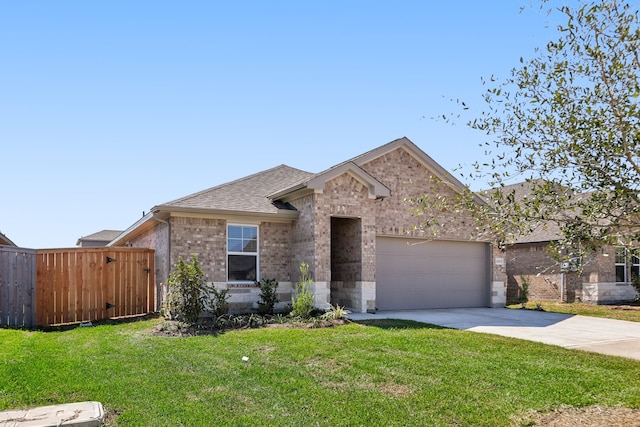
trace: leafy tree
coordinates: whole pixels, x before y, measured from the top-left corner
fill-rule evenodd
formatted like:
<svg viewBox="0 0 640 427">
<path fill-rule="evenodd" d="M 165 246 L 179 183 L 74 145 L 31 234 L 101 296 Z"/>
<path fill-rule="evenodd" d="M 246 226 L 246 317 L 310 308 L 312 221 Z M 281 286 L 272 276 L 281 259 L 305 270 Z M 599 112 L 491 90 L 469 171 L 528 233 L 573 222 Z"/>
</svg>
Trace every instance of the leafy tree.
<svg viewBox="0 0 640 427">
<path fill-rule="evenodd" d="M 416 213 L 424 215 L 430 209 L 470 209 L 478 222 L 478 234 L 489 235 L 499 243 L 508 243 L 538 227 L 552 224 L 564 235 L 558 245 L 576 248 L 583 253 L 606 244 L 632 245 L 640 240 L 640 78 L 640 29 L 637 10 L 618 0 L 582 1 L 576 7 L 563 6 L 557 10 L 566 22 L 558 27 L 558 38 L 550 42 L 531 59 L 523 60 L 504 81 L 490 80 L 484 97 L 486 109 L 468 123 L 471 128 L 484 132 L 488 137 L 486 148 L 491 161 L 476 165 L 475 178 L 489 179 L 494 190 L 484 192 L 487 204 L 472 203 L 472 192 L 457 199 L 440 200 L 437 195 L 410 200 Z M 521 198 L 504 186 L 527 179 L 529 190 L 527 197 Z"/>
</svg>

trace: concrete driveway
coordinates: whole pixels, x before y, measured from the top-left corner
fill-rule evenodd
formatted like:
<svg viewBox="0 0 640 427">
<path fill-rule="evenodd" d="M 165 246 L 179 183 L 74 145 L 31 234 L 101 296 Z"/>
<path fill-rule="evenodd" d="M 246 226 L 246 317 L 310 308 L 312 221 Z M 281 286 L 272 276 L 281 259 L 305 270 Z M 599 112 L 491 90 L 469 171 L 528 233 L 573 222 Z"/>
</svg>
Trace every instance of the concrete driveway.
<svg viewBox="0 0 640 427">
<path fill-rule="evenodd" d="M 625 357 L 640 360 L 640 322 L 634 322 L 537 311 L 500 308 L 465 308 L 459 309 L 408 310 L 404 311 L 381 311 L 374 314 L 364 313 L 351 313 L 349 319 L 357 320 L 389 318 L 410 320 L 457 329 L 494 334 L 544 343 L 563 347 Z"/>
</svg>

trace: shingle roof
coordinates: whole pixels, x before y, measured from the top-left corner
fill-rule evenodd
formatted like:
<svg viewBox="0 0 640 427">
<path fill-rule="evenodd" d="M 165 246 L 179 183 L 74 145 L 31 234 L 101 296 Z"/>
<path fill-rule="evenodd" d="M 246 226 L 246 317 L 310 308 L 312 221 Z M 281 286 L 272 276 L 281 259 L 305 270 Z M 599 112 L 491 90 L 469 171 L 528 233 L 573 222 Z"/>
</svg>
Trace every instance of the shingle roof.
<svg viewBox="0 0 640 427">
<path fill-rule="evenodd" d="M 341 163 L 316 174 L 283 165 L 182 197 L 153 207 L 148 214 L 139 220 L 108 244 L 115 245 L 124 243 L 129 237 L 155 220 L 163 221 L 173 213 L 185 213 L 204 214 L 208 213 L 228 215 L 271 216 L 291 220 L 297 217 L 295 208 L 287 203 L 286 195 L 295 194 L 299 189 L 303 192 L 312 191 L 323 188 L 322 184 L 335 176 L 347 172 L 368 186 L 370 197 L 385 197 L 390 195 L 390 190 L 360 166 L 395 149 L 401 147 L 415 157 L 427 167 L 457 188 L 464 189 L 463 185 L 408 139 L 403 137 Z"/>
<path fill-rule="evenodd" d="M 85 240 L 111 240 L 116 237 L 117 237 L 118 234 L 122 233 L 122 230 L 103 230 L 98 232 L 87 236 L 83 236 L 82 239 Z"/>
<path fill-rule="evenodd" d="M 123 232 L 120 230 L 101 230 L 101 231 L 79 238 L 77 244 L 78 244 L 82 241 L 104 241 L 108 242 L 114 239 Z"/>
<path fill-rule="evenodd" d="M 204 190 L 160 205 L 167 210 L 172 208 L 217 210 L 273 214 L 277 213 L 278 209 L 267 196 L 275 191 L 295 185 L 314 175 L 314 174 L 283 165 L 276 167 L 227 183 Z M 278 207 L 282 209 L 283 205 Z"/>
<path fill-rule="evenodd" d="M 335 174 L 341 174 L 348 170 L 369 185 L 372 197 L 384 197 L 389 195 L 389 189 L 358 166 L 399 147 L 406 149 L 455 186 L 463 188 L 462 184 L 447 172 L 406 137 L 402 137 L 315 174 L 290 167 L 285 164 L 227 183 L 204 190 L 154 207 L 152 211 L 179 209 L 190 210 L 212 210 L 241 213 L 262 214 L 273 214 L 290 207 L 278 203 L 277 198 L 300 189 L 319 188 L 325 178 L 330 179 Z"/>
<path fill-rule="evenodd" d="M 0 245 L 11 246 L 16 246 L 7 236 L 0 232 Z"/>
<path fill-rule="evenodd" d="M 553 221 L 544 221 L 539 224 L 529 233 L 523 236 L 517 237 L 514 243 L 518 244 L 550 242 L 562 238 L 562 232 L 557 223 Z M 530 196 L 534 188 L 542 184 L 541 180 L 532 180 L 503 186 L 498 189 L 505 195 L 512 193 L 515 200 L 519 202 Z M 486 195 L 495 189 L 490 190 L 485 190 L 478 193 L 481 197 L 488 201 Z"/>
</svg>

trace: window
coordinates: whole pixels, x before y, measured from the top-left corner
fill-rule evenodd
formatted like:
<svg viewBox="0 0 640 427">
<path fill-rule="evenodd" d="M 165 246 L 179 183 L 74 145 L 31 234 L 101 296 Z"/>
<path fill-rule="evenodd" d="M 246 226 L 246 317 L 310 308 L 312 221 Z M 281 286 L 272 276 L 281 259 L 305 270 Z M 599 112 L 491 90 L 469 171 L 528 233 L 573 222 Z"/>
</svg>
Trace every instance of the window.
<svg viewBox="0 0 640 427">
<path fill-rule="evenodd" d="M 638 249 L 634 249 L 631 253 L 631 275 L 630 280 L 634 282 L 634 278 L 636 278 L 640 277 L 640 252 Z"/>
<path fill-rule="evenodd" d="M 228 225 L 227 230 L 227 277 L 229 282 L 254 282 L 258 280 L 258 226 L 236 225 Z"/>
<path fill-rule="evenodd" d="M 617 247 L 615 250 L 615 266 L 616 282 L 626 282 L 627 280 L 626 273 L 627 275 L 627 256 L 626 249 L 622 247 Z"/>
</svg>

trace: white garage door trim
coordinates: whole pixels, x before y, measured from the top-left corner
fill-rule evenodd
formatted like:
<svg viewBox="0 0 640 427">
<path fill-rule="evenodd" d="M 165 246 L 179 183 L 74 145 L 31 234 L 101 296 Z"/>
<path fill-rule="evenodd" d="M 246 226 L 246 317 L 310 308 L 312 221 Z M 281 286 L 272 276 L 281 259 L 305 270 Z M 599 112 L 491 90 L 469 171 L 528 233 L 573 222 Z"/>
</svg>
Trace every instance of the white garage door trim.
<svg viewBox="0 0 640 427">
<path fill-rule="evenodd" d="M 424 241 L 395 237 L 386 237 L 378 236 L 376 240 L 376 305 L 379 310 L 479 307 L 489 306 L 489 245 L 485 243 L 452 241 Z"/>
</svg>

